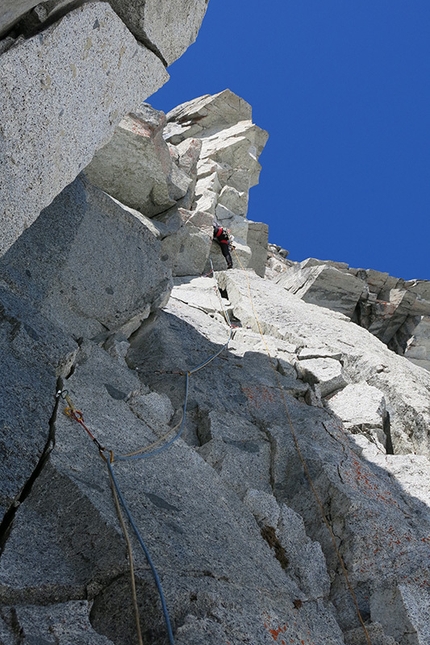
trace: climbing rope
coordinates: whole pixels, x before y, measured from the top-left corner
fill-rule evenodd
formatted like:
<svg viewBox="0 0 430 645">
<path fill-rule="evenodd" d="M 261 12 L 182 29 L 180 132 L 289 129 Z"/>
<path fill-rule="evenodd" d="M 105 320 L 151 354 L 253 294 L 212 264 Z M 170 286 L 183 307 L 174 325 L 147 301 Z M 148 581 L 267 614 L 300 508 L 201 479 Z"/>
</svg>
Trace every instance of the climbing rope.
<svg viewBox="0 0 430 645">
<path fill-rule="evenodd" d="M 120 503 L 113 477 L 111 475 L 111 468 L 108 467 L 112 493 L 117 513 L 126 543 L 129 561 L 130 575 L 130 581 L 132 592 L 132 596 L 135 619 L 136 629 L 139 645 L 143 645 L 142 632 L 141 633 L 140 617 L 138 605 L 135 576 L 134 567 L 134 560 L 132 547 L 130 539 L 121 509 Z"/>
<path fill-rule="evenodd" d="M 327 519 L 323 504 L 314 483 L 306 461 L 301 450 L 289 409 L 282 386 L 279 373 L 274 365 L 274 361 L 264 335 L 259 318 L 255 309 L 248 272 L 244 268 L 238 255 L 234 249 L 234 254 L 239 265 L 245 274 L 247 282 L 247 287 L 252 310 L 258 329 L 260 337 L 276 376 L 278 390 L 280 391 L 281 397 L 294 445 L 311 490 L 321 514 L 323 522 L 328 530 L 333 547 L 344 577 L 347 588 L 351 596 L 359 622 L 363 630 L 366 639 L 367 645 L 372 645 L 369 634 L 360 611 L 357 598 L 353 588 L 351 584 L 344 560 L 337 545 L 336 538 L 330 523 Z"/>
<path fill-rule="evenodd" d="M 141 535 L 134 519 L 122 493 L 113 469 L 114 462 L 128 461 L 151 458 L 165 451 L 180 438 L 185 428 L 189 391 L 189 377 L 204 368 L 214 360 L 227 348 L 234 334 L 234 330 L 229 321 L 228 314 L 221 303 L 229 329 L 229 335 L 227 341 L 217 352 L 195 367 L 185 372 L 177 372 L 185 377 L 185 390 L 180 422 L 166 433 L 151 444 L 132 452 L 115 456 L 113 451 L 104 447 L 90 430 L 85 422 L 83 413 L 74 406 L 66 389 L 57 391 L 57 397 L 61 396 L 68 403 L 63 412 L 82 427 L 96 446 L 102 459 L 106 464 L 108 471 L 114 502 L 127 547 L 129 562 L 133 603 L 138 641 L 139 645 L 143 645 L 137 597 L 133 554 L 130 540 L 121 509 L 122 507 L 134 532 L 149 565 L 158 591 L 169 641 L 170 645 L 174 645 L 174 638 L 169 614 L 160 579 L 147 547 Z M 161 446 L 159 444 L 173 432 L 177 433 Z"/>
</svg>

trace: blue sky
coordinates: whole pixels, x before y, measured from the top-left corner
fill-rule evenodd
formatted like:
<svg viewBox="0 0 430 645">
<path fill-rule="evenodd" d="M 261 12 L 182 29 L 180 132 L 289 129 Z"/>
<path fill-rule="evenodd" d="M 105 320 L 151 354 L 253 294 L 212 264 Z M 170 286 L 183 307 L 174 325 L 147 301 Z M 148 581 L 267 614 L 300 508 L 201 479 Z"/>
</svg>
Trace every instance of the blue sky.
<svg viewBox="0 0 430 645">
<path fill-rule="evenodd" d="M 249 219 L 269 223 L 269 240 L 290 250 L 290 259 L 298 261 L 310 257 L 348 262 L 351 267 L 372 268 L 406 279 L 430 279 L 430 0 L 270 0 L 264 4 L 259 0 L 211 0 L 196 42 L 169 70 L 171 80 L 148 100 L 153 106 L 166 112 L 182 102 L 228 88 L 252 104 L 254 122 L 269 132 L 270 138 L 260 159 L 263 168 L 259 185 L 250 190 Z"/>
</svg>

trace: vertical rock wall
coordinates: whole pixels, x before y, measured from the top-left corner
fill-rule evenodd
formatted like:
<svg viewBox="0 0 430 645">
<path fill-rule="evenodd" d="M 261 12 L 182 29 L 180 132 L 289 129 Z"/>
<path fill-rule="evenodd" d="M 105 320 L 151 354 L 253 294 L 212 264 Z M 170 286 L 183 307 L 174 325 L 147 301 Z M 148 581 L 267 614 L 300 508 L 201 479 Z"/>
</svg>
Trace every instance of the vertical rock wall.
<svg viewBox="0 0 430 645">
<path fill-rule="evenodd" d="M 102 2 L 59 2 L 55 0 L 37 6 L 32 13 L 23 15 L 35 5 L 31 2 L 5 3 L 0 14 L 0 33 L 7 34 L 7 29 L 18 22 L 13 31 L 0 42 L 0 103 L 2 107 L 0 121 L 0 254 L 4 253 L 52 200 L 91 160 L 95 152 L 109 140 L 122 117 L 129 112 L 138 108 L 142 101 L 157 90 L 169 78 L 164 66 L 176 60 L 195 39 L 207 6 L 207 0 L 171 0 L 160 9 L 158 3 L 143 0 Z"/>
<path fill-rule="evenodd" d="M 264 274 L 267 243 L 267 229 L 266 225 L 255 226 L 249 239 L 247 213 L 249 189 L 258 182 L 260 168 L 258 158 L 267 140 L 267 133 L 251 122 L 251 106 L 228 90 L 212 96 L 204 96 L 177 107 L 165 116 L 147 106 L 130 115 L 119 124 L 109 144 L 99 151 L 85 171 L 90 181 L 128 206 L 153 219 L 154 224 L 159 230 L 164 251 L 169 257 L 174 275 L 195 275 L 209 270 L 208 259 L 210 254 L 216 269 L 225 268 L 225 262 L 216 244 L 211 247 L 213 221 L 217 221 L 234 236 L 235 264 L 256 269 L 260 275 Z"/>
<path fill-rule="evenodd" d="M 409 340 L 419 325 L 425 338 L 428 295 L 425 282 L 404 283 L 379 272 L 351 270 L 346 264 L 309 260 L 299 266 L 278 257 L 268 273 L 280 283 L 262 279 L 268 227 L 247 221 L 248 190 L 260 176 L 258 159 L 268 135 L 252 123 L 250 105 L 229 91 L 196 99 L 164 115 L 141 103 L 144 93 L 166 80 L 163 62 L 172 60 L 194 37 L 207 3 L 196 0 L 158 4 L 150 2 L 73 3 L 52 1 L 37 9 L 38 28 L 21 40 L 17 35 L 35 27 L 23 20 L 1 50 L 0 86 L 7 109 L 0 124 L 3 255 L 0 260 L 0 514 L 0 641 L 6 645 L 41 642 L 64 645 L 73 642 L 125 645 L 137 641 L 129 558 L 112 495 L 107 462 L 147 544 L 160 577 L 176 645 L 327 643 L 334 645 L 425 645 L 429 639 L 429 373 L 386 348 L 396 342 L 412 353 L 421 351 Z M 168 639 L 159 595 L 142 549 L 132 536 L 138 612 L 144 644 L 164 645 Z M 214 218 L 233 231 L 236 246 L 236 270 L 201 277 L 210 256 L 220 269 L 226 265 L 211 237 Z M 138 71 L 137 83 L 131 89 L 122 82 Z M 75 176 L 99 149 L 84 175 Z"/>
</svg>

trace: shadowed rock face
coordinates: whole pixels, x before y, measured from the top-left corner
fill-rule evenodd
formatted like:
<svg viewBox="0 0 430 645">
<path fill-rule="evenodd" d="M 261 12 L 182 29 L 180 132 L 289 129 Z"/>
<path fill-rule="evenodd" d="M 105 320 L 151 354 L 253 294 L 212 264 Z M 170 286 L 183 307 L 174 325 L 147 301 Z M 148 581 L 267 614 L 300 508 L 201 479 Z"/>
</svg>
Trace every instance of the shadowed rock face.
<svg viewBox="0 0 430 645">
<path fill-rule="evenodd" d="M 153 311 L 168 300 L 171 284 L 170 270 L 160 259 L 160 243 L 144 224 L 143 219 L 127 210 L 98 189 L 78 178 L 60 194 L 0 260 L 0 270 L 3 278 L 15 292 L 26 295 L 42 313 L 47 318 L 75 337 L 90 337 L 119 330 L 126 325 L 129 335 Z M 124 249 L 128 252 L 128 262 L 124 265 Z"/>
<path fill-rule="evenodd" d="M 419 426 L 428 411 L 421 407 L 430 389 L 430 377 L 341 315 L 305 302 L 250 272 L 235 270 L 213 278 L 177 278 L 168 304 L 131 336 L 126 357 L 111 351 L 113 344 L 84 340 L 63 372 L 70 399 L 79 407 L 90 430 L 116 456 L 113 466 L 122 491 L 147 542 L 163 584 L 177 643 L 261 642 L 269 644 L 278 632 L 293 640 L 364 643 L 353 600 L 357 601 L 372 642 L 407 643 L 410 634 L 423 643 L 427 634 L 429 495 L 424 482 L 430 471 L 425 440 L 419 441 Z M 0 597 L 2 604 L 2 634 L 12 637 L 12 614 L 29 633 L 61 633 L 59 625 L 73 622 L 75 632 L 121 644 L 133 640 L 135 631 L 124 544 L 112 500 L 106 467 L 83 429 L 62 413 L 66 403 L 60 398 L 52 425 L 55 447 L 15 514 L 0 557 Z M 136 544 L 135 563 L 144 637 L 150 643 L 165 643 L 165 627 L 145 560 Z M 184 433 L 169 449 L 150 460 L 122 462 L 117 457 L 172 434 L 185 398 L 184 371 L 190 371 L 187 421 Z M 311 365 L 304 377 L 300 365 L 318 360 L 338 362 L 342 379 L 334 396 L 321 386 L 321 373 Z M 227 310 L 239 325 L 224 352 L 197 372 L 192 371 L 223 346 L 230 332 L 222 317 Z M 328 528 L 333 531 L 355 596 L 348 591 Z M 390 431 L 395 454 L 387 454 L 382 436 Z M 396 387 L 400 372 L 409 410 Z M 303 471 L 305 463 L 314 487 L 313 492 Z M 51 609 L 42 618 L 40 603 Z M 216 296 L 217 287 L 221 287 L 225 297 Z"/>
<path fill-rule="evenodd" d="M 4 0 L 1 5 L 0 12 L 0 34 L 2 34 L 8 30 L 22 15 L 29 11 L 38 4 L 38 0 Z"/>
<path fill-rule="evenodd" d="M 137 640 L 126 543 L 112 495 L 108 464 L 158 569 L 176 645 L 324 643 L 331 645 L 423 645 L 429 642 L 429 574 L 430 374 L 385 346 L 410 331 L 412 317 L 426 317 L 427 284 L 402 282 L 376 272 L 353 270 L 343 263 L 309 260 L 299 265 L 286 261 L 287 252 L 272 253 L 264 280 L 267 226 L 246 221 L 248 191 L 259 176 L 258 156 L 268 136 L 251 122 L 250 106 L 229 91 L 188 102 L 165 116 L 146 105 L 122 120 L 112 139 L 82 175 L 64 188 L 32 223 L 0 259 L 0 513 L 0 641 L 6 645 L 90 643 L 126 645 Z M 168 641 L 158 592 L 142 549 L 132 535 L 136 595 L 143 644 L 164 645 Z M 225 267 L 212 243 L 213 218 L 231 227 L 236 239 L 235 270 L 205 275 L 209 259 Z M 84 12 L 112 11 L 104 5 L 89 3 Z M 40 33 L 39 44 L 65 25 Z M 138 167 L 139 179 L 129 173 Z"/>
</svg>

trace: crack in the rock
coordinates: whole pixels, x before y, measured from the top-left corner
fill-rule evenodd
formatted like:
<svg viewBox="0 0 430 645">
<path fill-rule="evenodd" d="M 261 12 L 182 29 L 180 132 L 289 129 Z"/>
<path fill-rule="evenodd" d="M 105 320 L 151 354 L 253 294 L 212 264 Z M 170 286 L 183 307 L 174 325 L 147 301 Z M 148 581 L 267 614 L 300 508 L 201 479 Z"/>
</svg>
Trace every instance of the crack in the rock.
<svg viewBox="0 0 430 645">
<path fill-rule="evenodd" d="M 275 491 L 275 471 L 276 469 L 275 464 L 277 448 L 275 439 L 268 429 L 262 424 L 260 424 L 260 429 L 265 435 L 269 443 L 270 449 L 269 474 L 269 478 L 271 489 L 276 498 Z"/>
<path fill-rule="evenodd" d="M 2 38 L 9 36 L 16 38 L 23 35 L 27 40 L 43 32 L 51 26 L 59 21 L 71 12 L 95 0 L 75 0 L 64 6 L 52 11 L 45 20 L 41 20 L 40 16 L 34 12 L 34 8 L 22 15 L 16 23 L 11 28 L 8 33 L 4 34 Z M 157 46 L 149 38 L 144 32 L 142 36 L 138 34 L 116 10 L 109 1 L 112 9 L 125 24 L 138 43 L 142 45 L 153 53 L 162 63 L 167 69 L 168 63 Z"/>
<path fill-rule="evenodd" d="M 276 558 L 279 562 L 282 568 L 286 570 L 289 564 L 289 560 L 285 549 L 282 545 L 277 536 L 274 527 L 266 525 L 261 528 L 261 535 L 263 539 L 267 542 L 269 546 L 274 552 Z"/>
<path fill-rule="evenodd" d="M 22 488 L 20 492 L 4 515 L 3 519 L 0 525 L 0 557 L 8 538 L 16 512 L 21 503 L 27 498 L 30 493 L 35 482 L 41 473 L 49 456 L 55 445 L 55 425 L 60 397 L 56 396 L 53 410 L 49 422 L 49 430 L 47 440 L 41 454 L 39 460 L 30 476 Z M 60 376 L 57 380 L 56 392 L 61 391 L 63 383 Z"/>
</svg>

